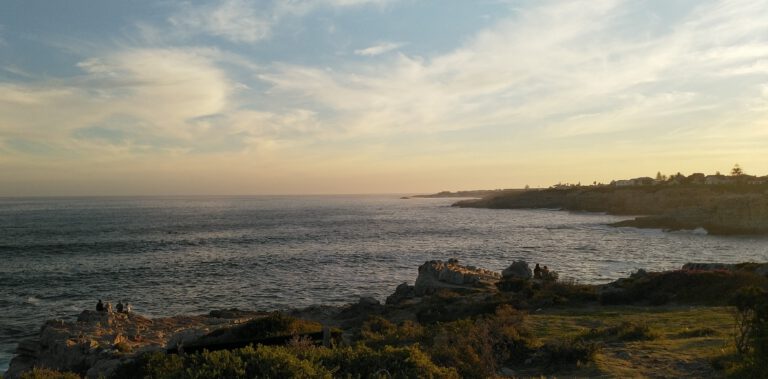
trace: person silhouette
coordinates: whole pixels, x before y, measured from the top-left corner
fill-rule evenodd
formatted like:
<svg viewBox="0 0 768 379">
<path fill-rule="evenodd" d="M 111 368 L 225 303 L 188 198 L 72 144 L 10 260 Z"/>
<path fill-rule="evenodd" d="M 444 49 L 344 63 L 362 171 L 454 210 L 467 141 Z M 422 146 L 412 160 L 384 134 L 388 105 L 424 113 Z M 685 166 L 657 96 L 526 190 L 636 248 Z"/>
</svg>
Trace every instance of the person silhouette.
<svg viewBox="0 0 768 379">
<path fill-rule="evenodd" d="M 104 310 L 104 305 L 101 299 L 99 299 L 96 306 L 96 310 L 99 312 L 103 312 L 105 309 Z"/>
<path fill-rule="evenodd" d="M 534 279 L 541 279 L 542 277 L 542 270 L 539 264 L 537 263 L 533 271 L 534 275 Z"/>
<path fill-rule="evenodd" d="M 124 308 L 122 301 L 119 301 L 117 305 L 116 306 L 116 310 L 117 312 L 122 313 Z"/>
</svg>

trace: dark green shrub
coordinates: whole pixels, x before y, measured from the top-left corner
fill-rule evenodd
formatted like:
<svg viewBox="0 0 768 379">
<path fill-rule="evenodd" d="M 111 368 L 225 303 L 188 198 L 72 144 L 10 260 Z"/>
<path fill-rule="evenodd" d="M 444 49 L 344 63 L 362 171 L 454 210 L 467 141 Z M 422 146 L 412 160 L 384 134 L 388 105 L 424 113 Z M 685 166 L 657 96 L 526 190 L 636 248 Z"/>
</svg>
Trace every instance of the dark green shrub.
<svg viewBox="0 0 768 379">
<path fill-rule="evenodd" d="M 719 334 L 718 330 L 708 327 L 701 327 L 703 328 L 686 329 L 676 334 L 677 338 L 692 338 L 713 336 Z"/>
<path fill-rule="evenodd" d="M 81 377 L 75 373 L 67 372 L 61 372 L 54 370 L 42 368 L 34 368 L 30 371 L 26 372 L 21 375 L 20 379 L 80 379 Z"/>
<path fill-rule="evenodd" d="M 534 356 L 533 363 L 550 368 L 567 365 L 582 364 L 594 361 L 595 356 L 601 351 L 602 345 L 598 343 L 586 341 L 579 339 L 577 340 L 568 340 L 549 343 L 542 346 Z"/>
<path fill-rule="evenodd" d="M 396 346 L 408 346 L 422 341 L 425 329 L 420 324 L 407 320 L 399 325 L 396 325 L 389 321 L 379 316 L 374 316 L 364 323 L 360 331 L 361 342 L 370 347 L 382 347 L 387 345 Z"/>
<path fill-rule="evenodd" d="M 523 314 L 508 306 L 500 306 L 494 314 L 473 320 L 467 319 L 430 326 L 425 334 L 423 344 L 427 352 L 432 355 L 433 359 L 438 365 L 456 368 L 461 376 L 467 378 L 482 378 L 494 375 L 503 363 L 523 363 L 531 353 L 535 342 L 530 331 L 525 324 L 525 318 Z"/>
<path fill-rule="evenodd" d="M 408 347 L 398 347 L 386 346 L 381 349 L 372 349 L 363 345 L 352 347 L 329 349 L 319 348 L 313 351 L 310 356 L 304 356 L 309 360 L 330 369 L 334 377 L 373 378 L 459 378 L 456 369 L 439 367 L 416 345 Z"/>
<path fill-rule="evenodd" d="M 620 324 L 604 328 L 594 329 L 584 335 L 583 338 L 587 339 L 604 338 L 615 338 L 616 340 L 623 341 L 653 340 L 660 337 L 660 333 L 644 323 L 637 323 L 629 321 L 625 321 Z"/>
<path fill-rule="evenodd" d="M 734 336 L 736 347 L 743 360 L 741 375 L 748 377 L 763 378 L 768 377 L 768 292 L 760 288 L 754 287 L 749 287 L 738 291 L 731 300 L 730 304 L 736 308 L 735 316 L 737 328 Z"/>
</svg>

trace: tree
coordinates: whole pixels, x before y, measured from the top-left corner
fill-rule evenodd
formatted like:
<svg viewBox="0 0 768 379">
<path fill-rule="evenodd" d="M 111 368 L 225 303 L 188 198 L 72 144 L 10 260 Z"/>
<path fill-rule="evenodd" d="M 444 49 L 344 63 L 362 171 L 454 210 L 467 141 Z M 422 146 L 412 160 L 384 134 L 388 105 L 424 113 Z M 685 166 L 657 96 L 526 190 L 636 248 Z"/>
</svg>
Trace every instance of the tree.
<svg viewBox="0 0 768 379">
<path fill-rule="evenodd" d="M 739 164 L 735 164 L 731 171 L 731 175 L 734 176 L 740 176 L 745 174 Z"/>
</svg>

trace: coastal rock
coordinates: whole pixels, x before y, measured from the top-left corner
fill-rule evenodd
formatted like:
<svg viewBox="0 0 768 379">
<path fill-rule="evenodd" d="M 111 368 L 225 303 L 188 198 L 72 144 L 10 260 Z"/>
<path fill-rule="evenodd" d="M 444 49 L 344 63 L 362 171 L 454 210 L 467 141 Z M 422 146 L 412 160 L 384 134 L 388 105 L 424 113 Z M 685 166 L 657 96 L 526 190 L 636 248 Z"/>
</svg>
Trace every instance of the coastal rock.
<svg viewBox="0 0 768 379">
<path fill-rule="evenodd" d="M 396 287 L 395 292 L 386 299 L 386 304 L 391 305 L 400 304 L 406 300 L 411 299 L 415 297 L 415 287 L 406 283 L 402 283 Z"/>
<path fill-rule="evenodd" d="M 713 263 L 687 263 L 682 266 L 681 270 L 692 271 L 714 271 L 718 270 L 733 271 L 749 271 L 764 276 L 768 276 L 768 263 L 743 263 L 735 264 Z"/>
<path fill-rule="evenodd" d="M 439 289 L 462 290 L 475 290 L 479 288 L 491 286 L 498 282 L 501 276 L 498 273 L 482 269 L 472 269 L 468 267 L 459 265 L 457 260 L 452 260 L 445 262 L 438 260 L 424 262 L 418 269 L 419 273 L 414 286 L 414 292 L 416 296 L 422 296 L 434 293 Z"/>
<path fill-rule="evenodd" d="M 515 261 L 508 267 L 502 271 L 502 276 L 505 280 L 510 279 L 521 279 L 525 280 L 530 279 L 534 276 L 527 262 L 521 260 L 519 261 Z"/>
<path fill-rule="evenodd" d="M 85 375 L 89 378 L 108 377 L 122 360 L 144 351 L 162 350 L 172 342 L 186 341 L 192 338 L 219 328 L 240 323 L 250 318 L 260 317 L 264 313 L 250 312 L 237 313 L 233 319 L 225 319 L 208 316 L 181 316 L 152 319 L 133 313 L 101 312 L 86 310 L 79 314 L 76 321 L 51 320 L 45 323 L 36 339 L 24 341 L 20 343 L 4 377 L 8 379 L 18 378 L 25 372 L 35 367 L 47 368 L 62 371 L 70 371 Z"/>
<path fill-rule="evenodd" d="M 598 188 L 582 187 L 567 189 L 554 189 L 523 191 L 504 191 L 493 193 L 482 199 L 458 201 L 454 206 L 500 209 L 519 209 L 536 208 L 559 209 L 575 211 L 605 212 L 615 215 L 644 215 L 610 225 L 620 227 L 657 228 L 669 230 L 695 230 L 700 228 L 713 235 L 735 235 L 768 234 L 768 197 L 765 193 L 766 185 L 751 185 L 735 187 L 711 186 L 700 186 L 661 186 L 614 188 Z"/>
</svg>

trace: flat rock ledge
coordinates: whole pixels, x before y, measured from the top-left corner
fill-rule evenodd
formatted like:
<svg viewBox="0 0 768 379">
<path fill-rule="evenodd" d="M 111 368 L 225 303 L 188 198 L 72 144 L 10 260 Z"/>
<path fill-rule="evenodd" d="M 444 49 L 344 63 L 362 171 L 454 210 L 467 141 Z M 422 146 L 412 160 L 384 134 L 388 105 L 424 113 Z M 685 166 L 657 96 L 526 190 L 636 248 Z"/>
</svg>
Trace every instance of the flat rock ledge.
<svg viewBox="0 0 768 379">
<path fill-rule="evenodd" d="M 264 317 L 264 313 L 238 311 L 236 310 L 214 311 L 207 315 L 195 316 L 179 316 L 150 319 L 134 313 L 123 313 L 85 310 L 78 316 L 76 321 L 50 320 L 43 325 L 37 338 L 19 343 L 9 367 L 4 377 L 8 379 L 18 378 L 22 373 L 36 367 L 85 373 L 87 378 L 109 377 L 118 366 L 137 354 L 157 350 L 164 350 L 196 339 L 216 329 L 242 323 L 258 317 Z"/>
<path fill-rule="evenodd" d="M 455 291 L 469 291 L 486 288 L 492 286 L 502 278 L 499 273 L 470 266 L 464 266 L 460 265 L 457 259 L 450 259 L 446 262 L 438 260 L 429 261 L 420 266 L 418 270 L 418 276 L 415 283 L 414 290 L 416 296 L 421 296 L 431 294 L 441 289 L 449 289 Z"/>
</svg>

